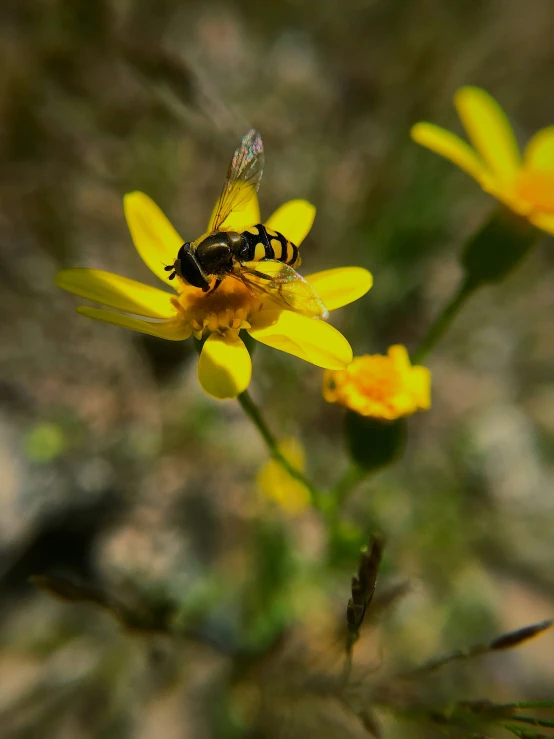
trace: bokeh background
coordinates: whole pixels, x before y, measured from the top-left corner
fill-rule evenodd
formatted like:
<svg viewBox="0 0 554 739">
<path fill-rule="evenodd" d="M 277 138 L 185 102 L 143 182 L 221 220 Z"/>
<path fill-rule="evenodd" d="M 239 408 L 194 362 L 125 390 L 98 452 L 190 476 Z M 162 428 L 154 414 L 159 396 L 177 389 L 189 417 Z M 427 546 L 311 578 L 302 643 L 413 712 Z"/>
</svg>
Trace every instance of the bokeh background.
<svg viewBox="0 0 554 739">
<path fill-rule="evenodd" d="M 397 341 L 413 348 L 459 281 L 458 249 L 495 206 L 463 173 L 409 141 L 409 126 L 424 118 L 460 131 L 451 100 L 457 86 L 476 83 L 491 92 L 509 113 L 521 141 L 554 120 L 554 9 L 550 0 L 386 0 L 235 2 L 156 0 L 5 0 L 0 10 L 0 285 L 0 725 L 3 738 L 120 738 L 367 736 L 342 705 L 305 688 L 340 666 L 346 604 L 360 546 L 378 529 L 388 537 L 380 582 L 381 593 L 407 591 L 367 629 L 356 653 L 359 700 L 369 703 L 372 682 L 437 655 L 552 616 L 554 591 L 552 466 L 554 458 L 554 243 L 546 235 L 521 267 L 501 285 L 477 293 L 427 363 L 433 372 L 433 409 L 410 420 L 409 448 L 400 462 L 360 486 L 349 501 L 333 547 L 315 513 L 290 518 L 256 490 L 255 477 L 268 454 L 236 402 L 213 402 L 197 386 L 195 347 L 139 336 L 76 316 L 77 300 L 54 287 L 56 270 L 70 265 L 100 268 L 156 284 L 133 248 L 122 213 L 122 194 L 139 188 L 156 200 L 187 240 L 202 234 L 234 148 L 250 125 L 261 129 L 267 154 L 259 201 L 266 216 L 288 198 L 306 197 L 318 206 L 315 226 L 302 248 L 305 271 L 357 263 L 372 270 L 376 284 L 368 296 L 335 316 L 357 353 L 381 352 Z M 322 401 L 320 369 L 259 345 L 254 358 L 253 392 L 278 435 L 299 437 L 307 452 L 309 475 L 322 485 L 346 469 L 341 410 Z M 500 701 L 553 698 L 554 637 L 548 634 L 520 649 L 450 668 L 421 688 L 427 701 L 484 698 Z M 126 628 L 99 607 L 56 600 L 27 580 L 43 573 L 62 575 L 121 596 L 148 626 L 175 624 L 180 637 Z M 438 729 L 379 715 L 389 737 L 442 736 Z M 244 645 L 265 655 L 261 662 L 237 657 Z"/>
</svg>

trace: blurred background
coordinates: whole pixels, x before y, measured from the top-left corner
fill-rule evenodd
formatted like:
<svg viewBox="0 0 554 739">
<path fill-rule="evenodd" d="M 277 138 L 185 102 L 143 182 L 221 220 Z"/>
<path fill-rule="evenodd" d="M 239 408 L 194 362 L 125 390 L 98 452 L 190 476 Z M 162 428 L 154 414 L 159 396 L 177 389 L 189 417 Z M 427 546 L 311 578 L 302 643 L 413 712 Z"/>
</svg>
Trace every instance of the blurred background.
<svg viewBox="0 0 554 739">
<path fill-rule="evenodd" d="M 156 284 L 133 247 L 123 215 L 122 195 L 138 188 L 160 205 L 186 240 L 203 233 L 233 150 L 249 126 L 260 128 L 267 155 L 259 202 L 266 217 L 285 200 L 302 196 L 317 205 L 318 216 L 303 249 L 304 271 L 354 264 L 371 269 L 376 285 L 365 298 L 336 315 L 335 323 L 348 337 L 356 354 L 382 352 L 395 342 L 413 349 L 461 277 L 456 255 L 495 205 L 466 175 L 409 140 L 410 125 L 424 118 L 460 132 L 451 97 L 462 84 L 482 85 L 502 103 L 523 143 L 538 129 L 554 123 L 554 12 L 550 0 L 421 0 L 238 2 L 155 0 L 5 0 L 0 10 L 0 295 L 0 719 L 2 738 L 117 738 L 376 736 L 382 723 L 386 737 L 442 737 L 438 729 L 378 712 L 363 724 L 320 687 L 341 667 L 345 610 L 361 546 L 379 529 L 387 540 L 378 588 L 383 611 L 356 648 L 356 699 L 369 708 L 374 684 L 440 654 L 552 616 L 554 598 L 552 469 L 554 460 L 554 244 L 546 235 L 521 267 L 501 285 L 477 293 L 427 363 L 433 374 L 433 409 L 410 420 L 408 449 L 398 464 L 360 485 L 349 501 L 332 542 L 315 512 L 292 518 L 261 494 L 254 483 L 267 451 L 236 402 L 214 402 L 199 390 L 194 344 L 165 342 L 90 321 L 74 313 L 79 301 L 53 286 L 59 268 L 86 265 Z M 346 468 L 341 409 L 322 401 L 320 369 L 260 345 L 255 352 L 252 392 L 278 435 L 298 437 L 306 449 L 309 475 L 320 485 L 337 479 Z M 422 700 L 443 705 L 454 699 L 533 700 L 553 698 L 554 636 L 548 634 L 514 652 L 499 652 L 472 664 L 447 667 L 437 680 L 421 681 Z M 28 580 L 44 573 L 87 584 L 96 600 L 121 598 L 141 628 L 130 630 L 102 608 L 55 599 Z"/>
</svg>

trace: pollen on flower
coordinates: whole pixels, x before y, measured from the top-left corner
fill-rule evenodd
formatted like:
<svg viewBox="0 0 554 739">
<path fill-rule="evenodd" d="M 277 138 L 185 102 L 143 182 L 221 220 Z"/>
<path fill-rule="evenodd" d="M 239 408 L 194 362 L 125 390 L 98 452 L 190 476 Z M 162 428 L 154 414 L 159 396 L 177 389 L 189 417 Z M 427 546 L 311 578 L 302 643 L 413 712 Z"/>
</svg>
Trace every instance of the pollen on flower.
<svg viewBox="0 0 554 739">
<path fill-rule="evenodd" d="M 346 370 L 336 371 L 325 371 L 323 393 L 326 400 L 342 405 L 362 415 L 387 420 L 393 420 L 430 407 L 430 373 L 425 367 L 411 366 L 406 349 L 401 345 L 390 347 L 387 355 L 368 355 L 356 357 Z"/>
<path fill-rule="evenodd" d="M 198 289 L 185 285 L 183 290 L 175 300 L 175 304 L 185 321 L 190 325 L 196 338 L 200 339 L 205 334 L 234 332 L 238 335 L 239 330 L 250 328 L 249 317 L 261 309 L 261 301 L 255 298 L 251 292 L 237 280 L 226 278 L 216 290 L 209 293 L 205 293 Z"/>
</svg>

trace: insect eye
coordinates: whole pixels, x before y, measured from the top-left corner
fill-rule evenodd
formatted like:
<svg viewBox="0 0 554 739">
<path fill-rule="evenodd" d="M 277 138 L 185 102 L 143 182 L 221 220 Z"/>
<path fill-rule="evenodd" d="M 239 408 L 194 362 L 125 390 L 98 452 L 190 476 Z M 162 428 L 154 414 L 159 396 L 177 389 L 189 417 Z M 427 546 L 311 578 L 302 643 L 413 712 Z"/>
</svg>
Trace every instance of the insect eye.
<svg viewBox="0 0 554 739">
<path fill-rule="evenodd" d="M 186 250 L 182 247 L 180 251 L 179 264 L 179 275 L 187 282 L 194 287 L 201 288 L 205 288 L 209 283 L 204 277 L 198 263 L 193 254 Z"/>
</svg>

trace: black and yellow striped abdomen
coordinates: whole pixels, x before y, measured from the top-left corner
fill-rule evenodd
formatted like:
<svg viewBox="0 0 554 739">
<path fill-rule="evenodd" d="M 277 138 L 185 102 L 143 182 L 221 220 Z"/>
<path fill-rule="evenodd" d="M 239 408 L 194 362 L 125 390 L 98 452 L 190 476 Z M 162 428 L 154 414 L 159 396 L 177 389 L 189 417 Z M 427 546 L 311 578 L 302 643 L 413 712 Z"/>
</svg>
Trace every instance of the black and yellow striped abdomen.
<svg viewBox="0 0 554 739">
<path fill-rule="evenodd" d="M 300 265 L 299 249 L 296 245 L 286 239 L 282 234 L 264 226 L 263 224 L 256 224 L 240 234 L 247 244 L 241 250 L 241 258 L 244 262 L 249 261 L 259 261 L 263 259 L 271 259 L 280 261 L 293 267 L 296 267 Z"/>
</svg>

